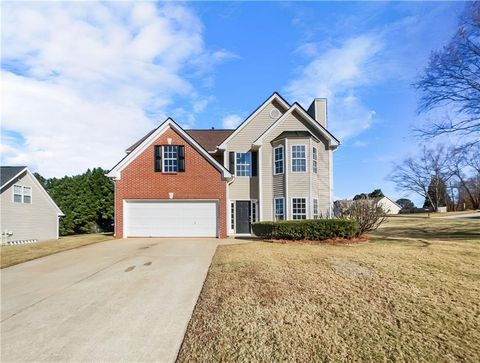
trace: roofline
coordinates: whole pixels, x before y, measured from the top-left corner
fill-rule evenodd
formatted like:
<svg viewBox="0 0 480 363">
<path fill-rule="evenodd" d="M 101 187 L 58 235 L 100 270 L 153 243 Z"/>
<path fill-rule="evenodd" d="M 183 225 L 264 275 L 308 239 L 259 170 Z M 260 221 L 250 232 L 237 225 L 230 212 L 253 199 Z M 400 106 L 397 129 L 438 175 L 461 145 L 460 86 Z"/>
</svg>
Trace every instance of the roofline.
<svg viewBox="0 0 480 363">
<path fill-rule="evenodd" d="M 340 145 L 340 141 L 325 127 L 316 120 L 310 116 L 303 106 L 297 102 L 294 102 L 294 105 L 298 105 L 301 109 L 302 110 L 307 114 L 309 118 L 317 124 L 334 139 L 336 140 L 339 145 Z M 319 99 L 323 99 L 327 100 L 327 98 L 316 98 Z"/>
<path fill-rule="evenodd" d="M 400 208 L 401 208 L 403 207 L 389 197 L 384 195 L 384 197 L 380 198 L 380 200 L 384 198 L 386 198 L 396 205 Z"/>
<path fill-rule="evenodd" d="M 295 110 L 299 110 L 303 113 L 305 118 L 322 132 L 326 136 L 329 142 L 329 148 L 333 149 L 333 150 L 337 148 L 341 143 L 317 121 L 312 118 L 308 113 L 302 106 L 295 101 L 292 106 L 288 109 L 286 113 L 277 120 L 261 135 L 253 142 L 253 146 L 259 146 L 263 143 L 263 138 L 274 129 L 275 129 L 278 124 L 285 120 L 285 118 Z M 332 138 L 335 142 L 332 146 Z"/>
<path fill-rule="evenodd" d="M 25 165 L 22 170 L 13 177 L 11 178 L 6 182 L 2 185 L 1 184 L 0 189 L 2 189 L 7 185 L 13 180 L 18 177 L 26 170 L 28 170 L 28 169 Z"/>
<path fill-rule="evenodd" d="M 225 149 L 226 145 L 225 144 L 239 132 L 250 120 L 268 104 L 276 98 L 288 110 L 291 106 L 276 90 L 248 116 L 235 130 L 235 131 L 224 140 L 222 142 L 218 147 L 218 149 Z"/>
<path fill-rule="evenodd" d="M 192 146 L 198 151 L 217 169 L 221 172 L 223 177 L 227 179 L 232 178 L 231 173 L 222 165 L 215 160 L 205 148 L 204 148 L 180 126 L 171 118 L 169 117 L 161 124 L 141 143 L 133 150 L 122 158 L 106 175 L 116 180 L 120 180 L 120 172 L 142 152 L 170 127 L 171 127 Z"/>
</svg>

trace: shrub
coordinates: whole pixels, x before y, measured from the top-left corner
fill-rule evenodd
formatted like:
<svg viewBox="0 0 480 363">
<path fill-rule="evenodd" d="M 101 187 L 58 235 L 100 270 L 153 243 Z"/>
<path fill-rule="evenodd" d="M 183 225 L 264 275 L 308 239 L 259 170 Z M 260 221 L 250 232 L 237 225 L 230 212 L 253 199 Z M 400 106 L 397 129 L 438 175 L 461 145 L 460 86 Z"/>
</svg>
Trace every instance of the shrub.
<svg viewBox="0 0 480 363">
<path fill-rule="evenodd" d="M 360 230 L 357 222 L 352 220 L 336 219 L 319 219 L 315 220 L 299 220 L 287 221 L 265 222 L 259 222 L 253 223 L 252 228 L 254 234 L 259 237 L 267 239 L 303 240 L 324 240 L 334 238 L 345 238 L 350 239 L 359 235 Z"/>
<path fill-rule="evenodd" d="M 362 233 L 376 230 L 386 219 L 386 215 L 383 209 L 378 205 L 376 199 L 360 199 L 352 201 L 345 200 L 337 201 L 335 203 L 335 214 L 338 218 L 356 221 L 360 229 L 360 233 Z"/>
</svg>

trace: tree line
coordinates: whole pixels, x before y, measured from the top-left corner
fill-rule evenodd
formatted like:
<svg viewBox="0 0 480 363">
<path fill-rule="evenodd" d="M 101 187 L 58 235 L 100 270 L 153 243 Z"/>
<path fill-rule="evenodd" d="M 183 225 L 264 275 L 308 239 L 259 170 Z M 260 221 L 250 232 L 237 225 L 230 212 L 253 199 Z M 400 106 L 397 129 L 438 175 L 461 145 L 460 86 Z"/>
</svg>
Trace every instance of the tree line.
<svg viewBox="0 0 480 363">
<path fill-rule="evenodd" d="M 59 229 L 61 235 L 66 235 L 99 232 L 108 232 L 113 231 L 114 215 L 114 187 L 113 182 L 106 177 L 107 170 L 100 168 L 95 168 L 80 175 L 70 176 L 66 176 L 62 178 L 45 178 L 35 172 L 36 177 L 65 215 L 66 216 L 60 218 Z"/>
</svg>

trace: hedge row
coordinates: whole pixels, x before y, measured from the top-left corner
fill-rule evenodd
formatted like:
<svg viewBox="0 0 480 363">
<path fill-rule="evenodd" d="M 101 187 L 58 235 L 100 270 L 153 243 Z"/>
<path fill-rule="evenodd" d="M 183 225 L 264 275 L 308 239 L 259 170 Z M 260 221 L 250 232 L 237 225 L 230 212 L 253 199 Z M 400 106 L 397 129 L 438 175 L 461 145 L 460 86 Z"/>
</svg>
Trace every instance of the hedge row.
<svg viewBox="0 0 480 363">
<path fill-rule="evenodd" d="M 359 227 L 357 222 L 352 220 L 336 219 L 319 219 L 315 220 L 297 220 L 287 221 L 265 222 L 257 222 L 252 224 L 252 229 L 255 235 L 261 238 L 268 239 L 297 240 L 324 240 L 334 238 L 345 238 L 350 239 L 359 236 Z"/>
</svg>

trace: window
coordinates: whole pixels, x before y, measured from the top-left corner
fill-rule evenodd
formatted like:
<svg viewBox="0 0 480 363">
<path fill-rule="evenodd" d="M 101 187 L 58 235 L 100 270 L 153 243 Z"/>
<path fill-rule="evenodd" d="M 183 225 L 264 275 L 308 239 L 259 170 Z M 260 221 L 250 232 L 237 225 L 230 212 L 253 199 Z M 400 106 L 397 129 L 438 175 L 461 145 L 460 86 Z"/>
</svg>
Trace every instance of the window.
<svg viewBox="0 0 480 363">
<path fill-rule="evenodd" d="M 293 198 L 292 201 L 292 216 L 294 220 L 299 219 L 306 219 L 306 199 L 304 198 Z"/>
<path fill-rule="evenodd" d="M 22 203 L 23 201 L 23 197 L 22 186 L 14 185 L 13 192 L 13 199 L 15 203 Z"/>
<path fill-rule="evenodd" d="M 306 156 L 305 145 L 292 145 L 292 172 L 306 172 Z"/>
<path fill-rule="evenodd" d="M 24 185 L 23 190 L 23 203 L 31 204 L 32 200 L 32 191 L 31 187 L 25 187 Z"/>
<path fill-rule="evenodd" d="M 275 220 L 283 220 L 285 219 L 284 210 L 284 198 L 275 198 Z"/>
<path fill-rule="evenodd" d="M 169 173 L 170 172 L 178 172 L 178 146 L 167 145 L 163 147 L 163 172 Z"/>
<path fill-rule="evenodd" d="M 236 175 L 239 176 L 251 176 L 251 153 L 247 152 L 249 153 L 237 153 L 236 156 Z"/>
<path fill-rule="evenodd" d="M 274 173 L 275 175 L 284 173 L 284 150 L 283 146 L 278 146 L 274 148 Z"/>
<path fill-rule="evenodd" d="M 313 219 L 319 219 L 318 201 L 318 199 L 314 198 L 316 199 L 313 199 Z"/>
<path fill-rule="evenodd" d="M 313 147 L 312 152 L 312 167 L 313 173 L 317 173 L 318 165 L 318 157 L 317 148 L 315 147 Z"/>
<path fill-rule="evenodd" d="M 27 186 L 14 185 L 13 190 L 13 201 L 16 203 L 22 203 L 31 204 L 32 202 L 32 188 Z"/>
<path fill-rule="evenodd" d="M 231 216 L 231 223 L 230 227 L 232 231 L 233 230 L 235 229 L 235 202 L 231 202 L 230 206 Z"/>
<path fill-rule="evenodd" d="M 257 202 L 255 201 L 251 201 L 251 221 L 252 223 L 257 221 Z"/>
</svg>

